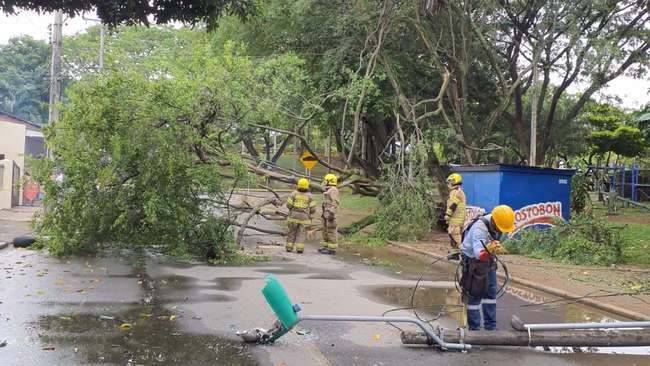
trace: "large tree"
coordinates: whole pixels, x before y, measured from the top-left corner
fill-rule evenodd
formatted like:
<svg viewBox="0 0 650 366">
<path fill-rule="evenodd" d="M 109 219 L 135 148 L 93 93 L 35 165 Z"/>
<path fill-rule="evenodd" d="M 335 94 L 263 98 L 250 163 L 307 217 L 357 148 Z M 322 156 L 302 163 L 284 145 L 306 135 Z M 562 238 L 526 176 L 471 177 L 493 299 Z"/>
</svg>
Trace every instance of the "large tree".
<svg viewBox="0 0 650 366">
<path fill-rule="evenodd" d="M 487 6 L 472 8 L 473 14 L 482 14 L 482 18 L 472 18 L 473 28 L 477 37 L 483 41 L 488 55 L 488 59 L 500 80 L 511 81 L 523 78 L 523 83 L 512 92 L 513 108 L 503 115 L 509 124 L 517 141 L 518 150 L 527 154 L 529 143 L 529 125 L 525 109 L 533 109 L 529 114 L 538 119 L 537 162 L 542 164 L 553 158 L 553 153 L 564 141 L 559 131 L 577 117 L 587 102 L 609 82 L 624 74 L 640 77 L 646 74 L 650 65 L 650 30 L 648 26 L 650 17 L 647 2 L 635 0 L 616 1 L 606 0 L 578 1 L 574 2 L 551 0 L 515 2 L 503 0 L 485 2 Z M 575 99 L 565 108 L 561 108 L 561 102 L 571 88 L 577 86 L 580 91 Z M 537 67 L 538 73 L 530 72 L 531 65 Z"/>
<path fill-rule="evenodd" d="M 47 121 L 48 110 L 47 105 L 49 97 L 49 64 L 50 54 L 49 47 L 45 42 L 35 40 L 27 35 L 10 39 L 8 43 L 0 46 L 0 110 L 13 114 L 36 123 L 43 123 Z"/>
</svg>

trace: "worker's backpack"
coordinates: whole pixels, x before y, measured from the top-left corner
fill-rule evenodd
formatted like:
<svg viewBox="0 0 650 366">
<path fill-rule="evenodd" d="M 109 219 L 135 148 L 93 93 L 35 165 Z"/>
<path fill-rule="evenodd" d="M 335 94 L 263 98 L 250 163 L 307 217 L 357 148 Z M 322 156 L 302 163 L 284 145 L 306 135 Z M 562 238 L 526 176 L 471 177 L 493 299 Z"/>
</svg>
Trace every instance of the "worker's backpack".
<svg viewBox="0 0 650 366">
<path fill-rule="evenodd" d="M 490 225 L 490 224 L 489 220 L 485 217 L 487 215 L 483 214 L 485 215 L 480 215 L 476 217 L 471 221 L 470 222 L 461 233 L 461 244 L 463 242 L 467 232 L 469 232 L 469 231 L 476 222 L 480 220 L 485 224 L 489 231 Z"/>
</svg>

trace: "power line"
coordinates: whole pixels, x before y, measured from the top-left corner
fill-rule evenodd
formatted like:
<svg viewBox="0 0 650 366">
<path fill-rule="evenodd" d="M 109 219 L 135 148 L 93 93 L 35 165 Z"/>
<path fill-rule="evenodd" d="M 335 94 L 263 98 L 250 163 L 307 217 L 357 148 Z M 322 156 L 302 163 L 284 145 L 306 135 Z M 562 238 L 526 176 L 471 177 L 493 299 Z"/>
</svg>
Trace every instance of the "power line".
<svg viewBox="0 0 650 366">
<path fill-rule="evenodd" d="M 62 37 L 62 31 L 63 15 L 62 11 L 57 11 L 55 14 L 54 22 L 52 26 L 52 55 L 50 79 L 50 86 L 49 109 L 48 123 L 51 124 L 57 121 L 59 116 L 58 105 L 60 100 L 61 86 L 61 59 Z"/>
</svg>

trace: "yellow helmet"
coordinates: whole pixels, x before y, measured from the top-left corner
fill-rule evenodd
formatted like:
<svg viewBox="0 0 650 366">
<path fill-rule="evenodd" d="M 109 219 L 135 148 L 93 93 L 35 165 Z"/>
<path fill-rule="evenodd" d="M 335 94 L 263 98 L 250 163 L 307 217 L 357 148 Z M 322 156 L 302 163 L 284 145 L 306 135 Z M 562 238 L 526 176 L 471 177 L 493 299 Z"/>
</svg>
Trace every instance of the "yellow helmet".
<svg viewBox="0 0 650 366">
<path fill-rule="evenodd" d="M 515 224 L 515 214 L 512 208 L 506 205 L 499 205 L 494 207 L 491 213 L 493 220 L 498 230 L 503 233 L 508 233 L 512 232 L 516 229 Z"/>
<path fill-rule="evenodd" d="M 309 181 L 305 178 L 300 178 L 297 183 L 297 188 L 303 190 L 308 190 L 309 188 Z"/>
<path fill-rule="evenodd" d="M 324 181 L 325 181 L 327 185 L 334 186 L 338 185 L 337 184 L 338 179 L 337 179 L 336 175 L 329 173 L 331 174 L 326 174 L 324 177 Z"/>
<path fill-rule="evenodd" d="M 462 183 L 462 178 L 460 174 L 456 173 L 452 173 L 447 177 L 446 182 L 449 183 L 453 185 L 458 185 Z"/>
</svg>

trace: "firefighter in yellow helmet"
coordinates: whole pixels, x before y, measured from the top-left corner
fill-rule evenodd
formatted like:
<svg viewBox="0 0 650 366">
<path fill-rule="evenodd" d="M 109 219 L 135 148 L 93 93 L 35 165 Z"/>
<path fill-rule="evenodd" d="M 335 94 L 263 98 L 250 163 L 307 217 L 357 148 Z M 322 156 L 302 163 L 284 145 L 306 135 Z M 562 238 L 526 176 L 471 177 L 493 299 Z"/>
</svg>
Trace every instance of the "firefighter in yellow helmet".
<svg viewBox="0 0 650 366">
<path fill-rule="evenodd" d="M 323 194 L 322 212 L 323 228 L 322 226 L 323 243 L 323 247 L 318 251 L 323 254 L 334 254 L 338 248 L 337 237 L 337 212 L 340 200 L 340 195 L 337 186 L 337 177 L 333 174 L 327 174 L 324 178 L 325 190 Z"/>
<path fill-rule="evenodd" d="M 446 207 L 445 220 L 448 225 L 447 231 L 450 237 L 452 249 L 459 249 L 461 242 L 461 235 L 464 224 L 465 216 L 466 197 L 462 188 L 462 177 L 457 173 L 452 173 L 446 180 L 449 191 L 449 196 Z"/>
<path fill-rule="evenodd" d="M 291 193 L 287 199 L 286 205 L 289 210 L 287 220 L 288 226 L 288 230 L 285 248 L 288 252 L 292 252 L 295 244 L 296 252 L 300 254 L 304 252 L 306 231 L 306 226 L 311 223 L 312 217 L 316 210 L 316 204 L 309 190 L 309 181 L 304 178 L 298 179 L 297 189 Z"/>
</svg>

